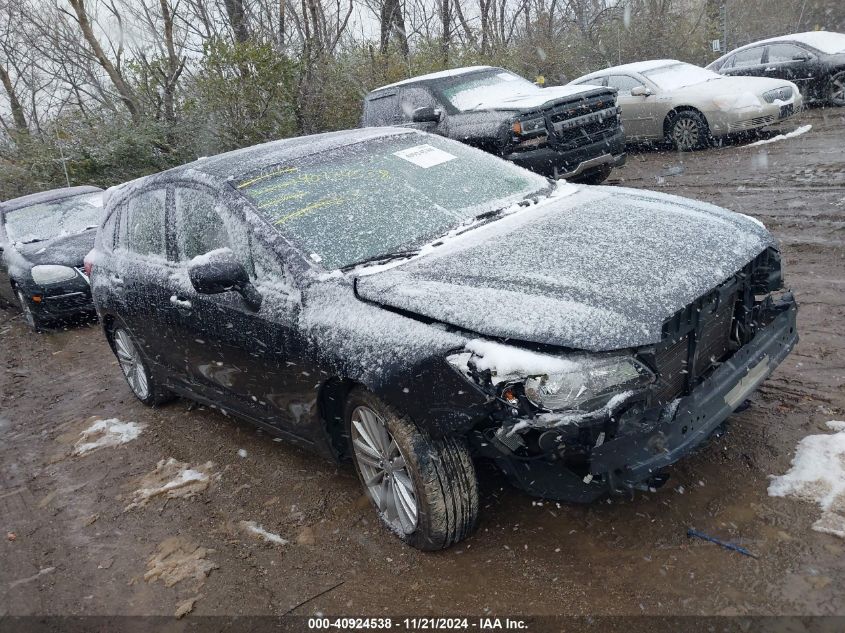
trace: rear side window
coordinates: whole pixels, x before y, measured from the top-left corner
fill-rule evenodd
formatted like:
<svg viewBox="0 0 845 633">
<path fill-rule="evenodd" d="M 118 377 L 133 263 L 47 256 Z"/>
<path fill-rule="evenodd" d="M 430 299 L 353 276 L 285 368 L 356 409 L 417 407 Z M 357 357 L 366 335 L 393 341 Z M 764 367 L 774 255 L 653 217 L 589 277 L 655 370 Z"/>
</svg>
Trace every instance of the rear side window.
<svg viewBox="0 0 845 633">
<path fill-rule="evenodd" d="M 769 46 L 768 51 L 768 59 L 769 63 L 779 63 L 800 60 L 809 56 L 804 50 L 797 46 L 790 44 L 774 44 Z"/>
<path fill-rule="evenodd" d="M 231 248 L 231 242 L 228 231 L 216 209 L 218 204 L 216 197 L 212 192 L 188 187 L 176 187 L 174 201 L 177 249 L 180 260 L 190 260 L 195 257 L 222 248 Z"/>
<path fill-rule="evenodd" d="M 128 250 L 141 255 L 148 255 L 165 256 L 166 252 L 165 239 L 165 213 L 166 189 L 157 189 L 140 193 L 128 201 L 121 212 L 123 227 L 121 231 L 121 245 Z"/>
<path fill-rule="evenodd" d="M 398 96 L 395 92 L 391 94 L 381 95 L 368 97 L 365 101 L 365 124 L 368 126 L 388 126 L 396 124 L 400 122 L 399 115 L 399 100 Z"/>
<path fill-rule="evenodd" d="M 736 53 L 733 57 L 732 64 L 730 62 L 725 65 L 726 68 L 730 65 L 731 68 L 740 68 L 758 65 L 762 63 L 762 54 L 764 50 L 764 47 L 757 47 Z"/>
</svg>

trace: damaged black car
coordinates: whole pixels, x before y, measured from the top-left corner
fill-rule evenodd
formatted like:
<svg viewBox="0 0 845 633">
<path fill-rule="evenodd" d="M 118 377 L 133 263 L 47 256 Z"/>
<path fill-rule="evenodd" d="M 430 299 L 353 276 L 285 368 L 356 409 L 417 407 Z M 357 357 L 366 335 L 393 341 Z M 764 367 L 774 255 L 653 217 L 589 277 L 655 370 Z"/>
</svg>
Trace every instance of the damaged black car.
<svg viewBox="0 0 845 633">
<path fill-rule="evenodd" d="M 93 257 L 92 287 L 104 332 L 136 397 L 153 406 L 181 395 L 219 408 L 334 459 L 350 458 L 383 523 L 411 546 L 429 550 L 447 547 L 470 535 L 480 513 L 474 460 L 490 458 L 524 491 L 545 498 L 584 502 L 661 483 L 667 467 L 706 441 L 778 365 L 797 342 L 795 299 L 783 289 L 779 250 L 770 233 L 757 220 L 707 204 L 651 192 L 554 182 L 463 144 L 414 130 L 373 128 L 275 142 L 206 159 L 110 190 Z"/>
</svg>

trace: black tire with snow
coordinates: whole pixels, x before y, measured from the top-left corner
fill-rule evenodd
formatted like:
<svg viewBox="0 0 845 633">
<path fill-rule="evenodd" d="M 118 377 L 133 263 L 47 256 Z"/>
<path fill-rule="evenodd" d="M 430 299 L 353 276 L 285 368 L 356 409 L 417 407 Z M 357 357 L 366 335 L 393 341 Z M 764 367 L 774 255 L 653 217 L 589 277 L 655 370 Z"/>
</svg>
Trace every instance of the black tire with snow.
<svg viewBox="0 0 845 633">
<path fill-rule="evenodd" d="M 836 74 L 830 78 L 828 86 L 828 100 L 833 106 L 845 107 L 845 71 Z"/>
<path fill-rule="evenodd" d="M 468 537 L 476 527 L 479 511 L 478 483 L 473 462 L 464 441 L 454 438 L 433 439 L 409 420 L 401 416 L 366 389 L 358 387 L 350 391 L 345 408 L 345 419 L 351 443 L 353 412 L 360 406 L 368 407 L 383 420 L 391 437 L 400 448 L 413 484 L 417 502 L 417 525 L 411 533 L 405 533 L 392 526 L 380 515 L 382 522 L 406 543 L 421 550 L 432 551 L 447 548 Z M 366 484 L 354 448 L 350 446 L 356 471 L 363 487 L 375 504 Z"/>
<path fill-rule="evenodd" d="M 146 360 L 140 352 L 138 344 L 126 328 L 120 325 L 108 329 L 108 340 L 123 372 L 128 385 L 134 396 L 144 404 L 152 407 L 167 403 L 175 399 L 175 394 L 163 386 L 151 371 Z M 145 393 L 140 391 L 130 378 L 121 357 L 121 348 L 120 339 L 124 335 L 136 352 L 136 362 L 145 375 L 147 388 Z"/>
<path fill-rule="evenodd" d="M 672 143 L 678 151 L 686 152 L 704 148 L 708 146 L 710 136 L 708 123 L 702 113 L 694 110 L 685 110 L 672 114 L 668 119 L 666 125 L 666 137 L 668 142 Z"/>
</svg>

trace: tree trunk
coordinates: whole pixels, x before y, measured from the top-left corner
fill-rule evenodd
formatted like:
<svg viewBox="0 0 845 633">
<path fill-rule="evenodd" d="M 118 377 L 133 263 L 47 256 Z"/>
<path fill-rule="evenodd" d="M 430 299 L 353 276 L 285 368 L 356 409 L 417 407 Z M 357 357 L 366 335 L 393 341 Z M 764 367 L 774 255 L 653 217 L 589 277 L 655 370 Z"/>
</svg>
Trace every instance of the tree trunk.
<svg viewBox="0 0 845 633">
<path fill-rule="evenodd" d="M 0 80 L 7 94 L 10 103 L 10 107 L 16 131 L 18 135 L 29 135 L 29 130 L 24 110 L 16 94 L 9 74 L 4 66 L 0 63 Z"/>
<path fill-rule="evenodd" d="M 121 73 L 108 57 L 94 33 L 83 0 L 68 0 L 75 13 L 84 38 L 92 50 L 97 61 L 106 72 L 119 94 L 122 101 L 135 122 L 140 119 L 141 113 L 140 105 L 134 92 L 124 79 Z"/>
<path fill-rule="evenodd" d="M 247 27 L 243 0 L 224 0 L 224 3 L 230 25 L 232 29 L 235 41 L 242 44 L 249 40 L 249 31 Z"/>
</svg>

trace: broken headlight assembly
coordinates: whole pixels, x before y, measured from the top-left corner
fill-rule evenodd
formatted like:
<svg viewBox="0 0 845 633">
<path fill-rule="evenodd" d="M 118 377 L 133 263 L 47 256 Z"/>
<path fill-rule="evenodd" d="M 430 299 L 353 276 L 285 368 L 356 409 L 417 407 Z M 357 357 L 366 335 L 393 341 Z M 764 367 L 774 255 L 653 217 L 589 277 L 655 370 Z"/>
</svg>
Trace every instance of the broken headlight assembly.
<svg viewBox="0 0 845 633">
<path fill-rule="evenodd" d="M 581 356 L 559 357 L 496 344 L 491 345 L 497 350 L 490 355 L 469 350 L 447 356 L 448 362 L 469 380 L 477 384 L 485 391 L 511 407 L 522 411 L 523 397 L 531 406 L 529 410 L 548 412 L 575 411 L 588 412 L 602 408 L 614 397 L 626 392 L 640 389 L 654 382 L 656 377 L 649 368 L 632 356 L 623 355 L 596 357 Z M 511 349 L 516 361 L 501 350 Z"/>
<path fill-rule="evenodd" d="M 541 116 L 522 119 L 516 119 L 511 126 L 511 130 L 513 133 L 513 139 L 518 146 L 534 146 L 543 144 L 547 141 L 548 135 L 545 118 Z"/>
</svg>

